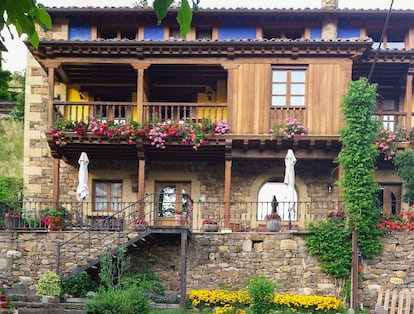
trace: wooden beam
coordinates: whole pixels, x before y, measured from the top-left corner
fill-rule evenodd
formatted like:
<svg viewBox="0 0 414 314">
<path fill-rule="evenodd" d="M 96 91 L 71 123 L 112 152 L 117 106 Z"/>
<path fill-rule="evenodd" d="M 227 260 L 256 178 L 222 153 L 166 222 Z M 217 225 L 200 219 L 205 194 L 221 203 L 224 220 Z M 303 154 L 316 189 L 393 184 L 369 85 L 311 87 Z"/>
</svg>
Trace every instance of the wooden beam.
<svg viewBox="0 0 414 314">
<path fill-rule="evenodd" d="M 407 130 L 411 130 L 412 126 L 412 103 L 413 97 L 412 93 L 413 83 L 413 72 L 409 72 L 407 75 L 406 79 L 406 83 L 405 104 L 405 110 L 407 119 L 406 120 L 406 126 Z"/>
<path fill-rule="evenodd" d="M 180 269 L 181 273 L 180 278 L 180 308 L 184 310 L 186 307 L 186 289 L 187 267 L 187 258 L 186 260 L 187 254 L 187 230 L 181 230 L 181 258 Z"/>
<path fill-rule="evenodd" d="M 230 225 L 230 211 L 231 189 L 231 169 L 232 165 L 231 154 L 231 146 L 232 148 L 231 140 L 226 140 L 225 162 L 224 195 L 225 208 L 224 223 L 224 227 L 229 229 Z"/>
<path fill-rule="evenodd" d="M 53 189 L 52 193 L 53 203 L 54 208 L 58 208 L 59 199 L 60 181 L 59 183 L 60 173 L 60 159 L 56 158 L 53 158 L 52 161 L 53 161 L 52 165 L 53 179 Z"/>
<path fill-rule="evenodd" d="M 49 67 L 48 70 L 48 107 L 47 105 L 48 113 L 48 126 L 51 126 L 53 123 L 53 110 L 54 90 L 54 79 L 55 67 Z"/>
</svg>

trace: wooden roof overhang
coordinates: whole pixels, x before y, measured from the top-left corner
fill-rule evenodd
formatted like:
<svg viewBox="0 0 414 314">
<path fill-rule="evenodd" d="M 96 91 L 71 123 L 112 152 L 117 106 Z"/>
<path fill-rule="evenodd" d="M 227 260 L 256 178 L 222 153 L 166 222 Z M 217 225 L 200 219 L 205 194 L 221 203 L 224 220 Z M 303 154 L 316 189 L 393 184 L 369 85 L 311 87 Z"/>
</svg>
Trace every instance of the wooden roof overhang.
<svg viewBox="0 0 414 314">
<path fill-rule="evenodd" d="M 277 56 L 297 58 L 302 57 L 336 57 L 349 58 L 361 55 L 372 45 L 372 40 L 365 38 L 363 39 L 312 40 L 298 39 L 294 40 L 284 39 L 275 39 L 215 40 L 168 40 L 164 41 L 136 40 L 94 40 L 90 41 L 72 40 L 41 40 L 38 50 L 26 43 L 29 49 L 38 61 L 54 59 L 61 62 L 69 62 L 76 58 L 84 58 L 88 59 L 101 58 L 130 59 L 164 58 L 208 57 L 212 58 L 219 57 L 232 59 L 238 57 L 273 57 Z"/>
<path fill-rule="evenodd" d="M 201 146 L 195 151 L 191 145 L 182 144 L 179 139 L 167 139 L 166 148 L 162 149 L 152 146 L 149 141 L 141 140 L 129 145 L 124 138 L 117 141 L 108 141 L 94 135 L 80 136 L 75 133 L 66 133 L 67 144 L 63 146 L 57 146 L 51 134 L 47 132 L 47 140 L 53 157 L 62 159 L 71 164 L 76 165 L 81 152 L 87 152 L 90 159 L 109 160 L 113 159 L 122 160 L 134 160 L 143 159 L 147 161 L 167 161 L 172 160 L 195 161 L 223 161 L 227 159 L 276 159 L 285 158 L 287 149 L 294 149 L 296 157 L 300 159 L 327 159 L 332 160 L 336 158 L 341 148 L 341 144 L 338 136 L 304 136 L 291 139 L 283 138 L 271 139 L 269 135 L 234 135 L 230 134 L 209 139 L 208 143 Z"/>
<path fill-rule="evenodd" d="M 28 47 L 39 63 L 45 68 L 51 63 L 58 62 L 59 66 L 56 71 L 58 80 L 67 84 L 81 83 L 96 83 L 114 78 L 118 83 L 135 85 L 137 72 L 132 65 L 141 62 L 157 63 L 157 59 L 170 59 L 172 64 L 186 63 L 185 59 L 197 59 L 198 64 L 215 64 L 239 58 L 288 58 L 292 59 L 305 58 L 356 58 L 362 55 L 373 43 L 367 39 L 326 41 L 320 40 L 229 40 L 221 41 L 201 40 L 187 41 L 181 40 L 153 41 L 121 40 L 123 41 L 107 40 L 86 41 L 68 40 L 42 40 L 37 50 L 27 43 Z"/>
<path fill-rule="evenodd" d="M 371 82 L 376 83 L 385 87 L 398 87 L 405 88 L 406 76 L 408 72 L 414 72 L 414 49 L 407 50 L 405 49 L 381 49 L 378 51 L 371 49 L 366 53 L 356 62 L 354 64 L 352 78 L 355 80 L 362 76 L 368 77 L 373 63 L 376 62 L 372 76 Z"/>
</svg>

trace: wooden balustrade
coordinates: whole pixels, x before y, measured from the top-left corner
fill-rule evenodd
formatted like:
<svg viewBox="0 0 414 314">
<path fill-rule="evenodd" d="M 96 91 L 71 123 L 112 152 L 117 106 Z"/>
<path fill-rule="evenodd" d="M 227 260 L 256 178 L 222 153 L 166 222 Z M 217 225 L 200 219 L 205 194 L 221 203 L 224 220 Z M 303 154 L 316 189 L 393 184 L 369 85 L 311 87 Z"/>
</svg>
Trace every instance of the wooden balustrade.
<svg viewBox="0 0 414 314">
<path fill-rule="evenodd" d="M 118 122 L 125 122 L 130 120 L 139 121 L 137 114 L 137 103 L 131 102 L 72 102 L 54 101 L 54 110 L 55 122 L 62 118 L 66 120 L 79 121 L 87 121 L 92 118 L 96 118 L 106 120 L 114 120 Z M 205 119 L 209 119 L 212 121 L 219 121 L 223 120 L 227 121 L 227 103 L 175 103 L 153 102 L 146 102 L 143 107 L 144 109 L 142 121 L 157 121 L 174 120 L 172 121 L 186 120 L 199 121 Z"/>
</svg>

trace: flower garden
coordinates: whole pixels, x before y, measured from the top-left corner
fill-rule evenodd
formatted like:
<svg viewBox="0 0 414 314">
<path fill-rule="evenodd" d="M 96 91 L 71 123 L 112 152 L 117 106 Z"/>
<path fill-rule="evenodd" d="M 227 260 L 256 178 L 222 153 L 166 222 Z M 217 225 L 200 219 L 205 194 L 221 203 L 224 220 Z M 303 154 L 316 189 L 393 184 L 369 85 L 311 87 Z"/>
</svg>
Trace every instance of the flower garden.
<svg viewBox="0 0 414 314">
<path fill-rule="evenodd" d="M 227 314 L 234 313 L 239 314 L 250 313 L 251 301 L 249 294 L 246 290 L 226 290 L 219 289 L 215 290 L 190 290 L 188 296 L 192 306 L 200 310 L 211 309 L 211 313 L 218 314 Z M 342 301 L 335 297 L 327 296 L 305 296 L 293 294 L 279 294 L 275 293 L 273 297 L 273 307 L 274 313 L 281 312 L 319 313 L 337 313 L 345 311 L 345 307 Z"/>
</svg>

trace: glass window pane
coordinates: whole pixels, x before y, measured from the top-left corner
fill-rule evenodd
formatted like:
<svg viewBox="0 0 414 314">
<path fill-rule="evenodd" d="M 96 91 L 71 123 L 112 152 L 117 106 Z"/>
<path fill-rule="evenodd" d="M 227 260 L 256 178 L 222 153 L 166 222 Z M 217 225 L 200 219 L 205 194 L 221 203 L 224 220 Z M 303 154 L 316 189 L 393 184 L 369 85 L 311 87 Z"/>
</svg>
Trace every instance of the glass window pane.
<svg viewBox="0 0 414 314">
<path fill-rule="evenodd" d="M 107 200 L 107 185 L 104 183 L 96 183 L 95 188 L 95 196 L 96 194 L 95 201 L 95 210 L 106 210 L 107 208 L 106 204 Z"/>
<path fill-rule="evenodd" d="M 300 95 L 304 95 L 305 93 L 305 85 L 303 84 L 292 84 L 291 87 L 291 94 Z"/>
<path fill-rule="evenodd" d="M 305 82 L 305 72 L 303 71 L 292 71 L 291 74 L 291 82 Z"/>
<path fill-rule="evenodd" d="M 272 94 L 275 95 L 286 95 L 286 84 L 273 84 L 272 89 Z"/>
<path fill-rule="evenodd" d="M 306 105 L 304 103 L 304 97 L 302 96 L 293 96 L 290 99 L 291 101 L 290 105 L 293 106 L 302 106 Z"/>
<path fill-rule="evenodd" d="M 272 74 L 272 81 L 275 82 L 286 82 L 287 80 L 287 71 L 275 70 L 274 70 Z"/>
<path fill-rule="evenodd" d="M 284 96 L 272 96 L 272 105 L 275 106 L 286 106 L 286 97 Z"/>
<path fill-rule="evenodd" d="M 160 198 L 161 202 L 160 207 L 160 216 L 169 217 L 171 217 L 175 215 L 176 205 L 176 187 L 174 186 L 168 186 L 164 188 L 163 188 L 161 192 Z"/>
</svg>

